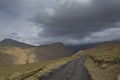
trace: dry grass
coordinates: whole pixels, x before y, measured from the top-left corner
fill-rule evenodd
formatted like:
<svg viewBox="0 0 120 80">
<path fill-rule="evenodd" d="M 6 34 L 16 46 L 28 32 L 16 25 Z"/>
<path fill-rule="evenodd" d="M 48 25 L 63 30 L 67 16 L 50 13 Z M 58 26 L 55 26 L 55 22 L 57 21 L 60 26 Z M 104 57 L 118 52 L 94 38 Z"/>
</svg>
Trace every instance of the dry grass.
<svg viewBox="0 0 120 80">
<path fill-rule="evenodd" d="M 26 80 L 24 79 L 29 80 L 37 80 L 38 77 L 42 77 L 45 73 L 49 73 L 50 71 L 63 65 L 70 61 L 71 61 L 77 58 L 78 57 L 66 57 L 68 58 L 64 58 L 55 60 L 47 61 L 39 63 L 28 64 L 24 65 L 10 66 L 2 68 L 0 68 L 0 80 Z"/>
<path fill-rule="evenodd" d="M 108 42 L 109 43 L 104 43 L 93 48 L 86 50 L 78 52 L 77 55 L 79 55 L 83 54 L 87 55 L 92 58 L 95 62 L 100 63 L 112 63 L 117 64 L 115 63 L 119 64 L 120 62 L 120 43 L 116 43 Z"/>
<path fill-rule="evenodd" d="M 103 43 L 93 48 L 78 52 L 76 55 L 77 56 L 82 55 L 80 54 L 85 55 L 87 55 L 89 57 L 86 61 L 85 65 L 92 76 L 93 78 L 93 80 L 117 80 L 118 73 L 119 75 L 120 73 L 120 43 L 118 42 L 105 42 L 107 43 Z"/>
<path fill-rule="evenodd" d="M 94 62 L 91 58 L 88 58 L 85 63 L 85 65 L 89 71 L 89 72 L 91 75 L 93 79 L 94 80 L 117 80 L 117 76 L 120 72 L 120 64 L 108 65 L 108 67 L 104 68 L 102 68 L 102 65 L 99 65 Z"/>
<path fill-rule="evenodd" d="M 32 63 L 40 61 L 44 61 L 56 59 L 70 56 L 72 55 L 72 52 L 67 48 L 65 48 L 65 46 L 61 44 L 51 44 L 53 45 L 44 46 L 28 47 L 24 48 L 20 46 L 21 47 L 17 46 L 9 46 L 11 45 L 5 46 L 1 46 L 0 44 L 0 57 L 2 57 L 0 60 L 0 68 L 2 64 L 2 66 L 11 65 L 16 65 L 21 64 Z M 13 56 L 11 57 L 6 57 L 8 56 Z M 7 64 L 10 63 L 12 64 Z"/>
<path fill-rule="evenodd" d="M 24 49 L 20 47 L 0 47 L 0 56 L 3 52 L 5 54 L 2 56 L 3 57 L 0 61 L 4 61 L 4 62 L 1 62 L 1 66 L 3 63 L 3 67 L 5 62 L 6 62 L 10 62 L 12 66 L 14 63 L 14 65 L 21 64 L 26 64 L 26 60 L 27 60 L 29 54 L 32 53 L 33 49 L 34 51 L 34 48 Z M 11 57 L 3 56 L 6 55 L 13 56 Z M 9 59 L 6 61 L 5 60 L 4 57 L 5 59 L 5 57 Z M 6 64 L 5 63 L 5 65 L 6 65 Z"/>
</svg>

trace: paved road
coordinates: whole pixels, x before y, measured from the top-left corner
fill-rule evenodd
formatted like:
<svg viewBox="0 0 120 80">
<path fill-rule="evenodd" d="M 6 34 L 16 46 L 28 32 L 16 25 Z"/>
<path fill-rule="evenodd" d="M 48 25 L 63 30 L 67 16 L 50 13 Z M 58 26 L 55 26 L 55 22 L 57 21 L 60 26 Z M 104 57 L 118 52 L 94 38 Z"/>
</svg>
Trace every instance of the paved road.
<svg viewBox="0 0 120 80">
<path fill-rule="evenodd" d="M 55 70 L 48 75 L 43 77 L 44 78 L 38 79 L 41 80 L 91 80 L 90 76 L 87 71 L 83 64 L 85 59 L 87 58 L 85 56 L 81 56 L 80 58 L 71 62 L 70 62 L 64 66 L 60 68 Z"/>
</svg>

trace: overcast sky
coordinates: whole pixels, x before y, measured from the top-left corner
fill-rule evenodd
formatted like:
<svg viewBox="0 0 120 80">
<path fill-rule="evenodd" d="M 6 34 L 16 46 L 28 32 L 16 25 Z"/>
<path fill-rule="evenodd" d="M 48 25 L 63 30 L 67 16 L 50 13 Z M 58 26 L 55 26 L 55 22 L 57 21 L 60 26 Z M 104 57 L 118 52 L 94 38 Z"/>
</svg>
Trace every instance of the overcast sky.
<svg viewBox="0 0 120 80">
<path fill-rule="evenodd" d="M 4 39 L 5 38 L 10 38 L 24 42 L 31 44 L 34 44 L 39 45 L 57 42 L 62 42 L 66 44 L 72 44 L 91 43 L 105 41 L 115 40 L 119 40 L 120 38 L 120 0 L 0 0 L 0 40 Z"/>
</svg>

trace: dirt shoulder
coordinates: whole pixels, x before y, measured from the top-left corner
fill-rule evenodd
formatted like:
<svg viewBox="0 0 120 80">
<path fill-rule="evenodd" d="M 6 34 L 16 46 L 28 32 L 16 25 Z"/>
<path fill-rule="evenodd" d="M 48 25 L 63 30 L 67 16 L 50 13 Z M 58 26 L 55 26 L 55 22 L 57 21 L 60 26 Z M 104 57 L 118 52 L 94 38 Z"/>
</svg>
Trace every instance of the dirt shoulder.
<svg viewBox="0 0 120 80">
<path fill-rule="evenodd" d="M 87 58 L 86 63 L 85 61 L 85 65 L 91 75 L 93 80 L 116 80 L 120 80 L 120 79 L 118 79 L 118 75 L 120 74 L 120 64 L 109 64 L 111 63 L 107 64 L 109 63 L 98 64 L 94 62 L 91 58 Z"/>
</svg>

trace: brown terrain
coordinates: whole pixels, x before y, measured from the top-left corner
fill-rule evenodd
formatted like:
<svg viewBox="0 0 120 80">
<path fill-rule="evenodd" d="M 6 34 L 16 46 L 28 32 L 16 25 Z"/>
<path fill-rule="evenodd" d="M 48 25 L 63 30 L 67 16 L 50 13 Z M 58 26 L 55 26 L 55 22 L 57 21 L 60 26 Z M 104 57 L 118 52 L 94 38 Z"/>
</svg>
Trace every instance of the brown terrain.
<svg viewBox="0 0 120 80">
<path fill-rule="evenodd" d="M 4 40 L 0 42 L 0 65 L 1 67 L 4 66 L 12 65 L 25 64 L 39 62 L 47 60 L 51 60 L 60 58 L 65 57 L 71 56 L 72 55 L 72 51 L 64 46 L 62 43 L 56 43 L 48 45 L 40 46 L 34 46 L 23 43 L 10 39 L 4 39 Z"/>
<path fill-rule="evenodd" d="M 104 42 L 92 48 L 78 52 L 76 55 L 77 56 L 82 55 L 86 55 L 89 57 L 86 60 L 85 65 L 91 75 L 93 79 L 94 80 L 120 80 L 120 42 L 118 41 L 111 41 L 109 42 Z"/>
<path fill-rule="evenodd" d="M 0 80 L 56 80 L 60 79 L 64 80 L 68 79 L 73 80 L 80 80 L 78 79 L 85 80 L 95 80 L 120 80 L 120 42 L 107 42 L 101 43 L 96 46 L 95 47 L 84 50 L 80 50 L 79 52 L 74 55 L 72 51 L 66 47 L 61 43 L 56 43 L 47 45 L 39 46 L 34 46 L 23 43 L 10 39 L 6 39 L 0 42 Z M 85 60 L 85 64 L 84 62 Z"/>
</svg>

